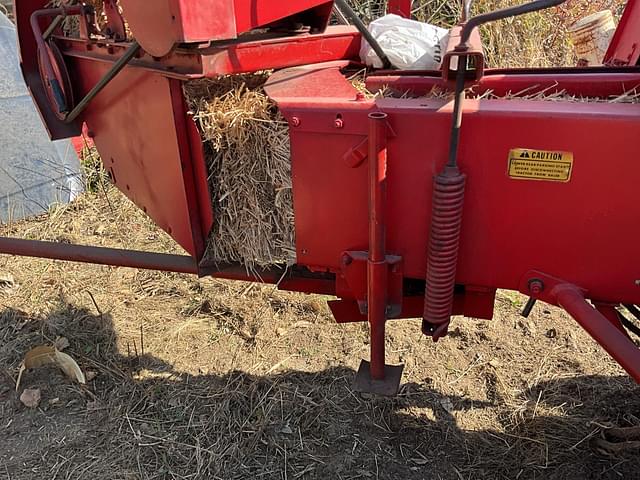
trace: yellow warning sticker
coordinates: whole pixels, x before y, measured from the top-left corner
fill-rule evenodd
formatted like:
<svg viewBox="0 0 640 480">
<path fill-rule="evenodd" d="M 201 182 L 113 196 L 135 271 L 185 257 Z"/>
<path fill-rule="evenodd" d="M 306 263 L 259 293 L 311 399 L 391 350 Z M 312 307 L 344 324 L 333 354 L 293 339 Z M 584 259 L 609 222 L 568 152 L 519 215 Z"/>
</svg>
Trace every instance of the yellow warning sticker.
<svg viewBox="0 0 640 480">
<path fill-rule="evenodd" d="M 509 162 L 508 173 L 511 178 L 561 182 L 569 182 L 571 178 L 573 167 L 573 153 L 557 151 L 548 151 L 528 149 L 512 149 L 509 154 Z"/>
</svg>

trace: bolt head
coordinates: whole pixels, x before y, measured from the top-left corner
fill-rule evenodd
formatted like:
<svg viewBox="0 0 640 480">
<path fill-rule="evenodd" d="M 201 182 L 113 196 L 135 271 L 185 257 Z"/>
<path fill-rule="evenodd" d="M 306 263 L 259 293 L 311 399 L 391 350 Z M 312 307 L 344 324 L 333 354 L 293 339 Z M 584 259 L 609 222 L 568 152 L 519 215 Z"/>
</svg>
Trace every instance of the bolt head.
<svg viewBox="0 0 640 480">
<path fill-rule="evenodd" d="M 533 279 L 529 281 L 528 286 L 530 293 L 534 295 L 540 295 L 544 290 L 544 284 L 541 280 L 537 279 Z"/>
<path fill-rule="evenodd" d="M 339 118 L 335 120 L 334 124 L 336 129 L 341 129 L 344 127 L 344 123 L 342 119 Z"/>
<path fill-rule="evenodd" d="M 295 127 L 296 127 L 300 126 L 301 122 L 300 118 L 295 116 L 291 118 L 291 125 Z"/>
</svg>

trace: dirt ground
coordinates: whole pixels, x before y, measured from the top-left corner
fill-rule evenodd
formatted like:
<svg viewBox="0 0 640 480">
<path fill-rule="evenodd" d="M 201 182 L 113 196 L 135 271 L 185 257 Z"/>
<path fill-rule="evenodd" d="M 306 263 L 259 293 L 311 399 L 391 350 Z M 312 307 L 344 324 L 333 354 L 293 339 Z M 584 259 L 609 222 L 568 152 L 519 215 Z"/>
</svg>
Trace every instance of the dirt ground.
<svg viewBox="0 0 640 480">
<path fill-rule="evenodd" d="M 279 292 L 270 287 L 171 274 L 2 256 L 0 262 L 0 479 L 210 479 L 260 478 L 289 480 L 310 478 L 363 479 L 640 479 L 640 461 L 637 452 L 613 457 L 600 454 L 591 445 L 605 427 L 640 425 L 640 389 L 569 317 L 552 307 L 537 305 L 529 321 L 518 316 L 524 298 L 501 291 L 493 322 L 456 318 L 450 337 L 436 344 L 421 336 L 419 320 L 390 322 L 387 346 L 391 363 L 405 363 L 404 385 L 397 399 L 363 398 L 352 391 L 351 382 L 360 360 L 368 355 L 366 325 L 335 325 L 321 297 Z M 114 190 L 89 196 L 35 220 L 5 227 L 0 233 L 24 237 L 175 252 L 176 246 Z M 26 372 L 18 393 L 14 384 L 23 355 L 36 345 L 53 343 L 60 336 L 71 343 L 66 350 L 92 379 L 85 388 L 72 383 L 54 366 Z M 43 396 L 38 408 L 28 409 L 17 399 L 24 388 L 40 388 Z"/>
</svg>

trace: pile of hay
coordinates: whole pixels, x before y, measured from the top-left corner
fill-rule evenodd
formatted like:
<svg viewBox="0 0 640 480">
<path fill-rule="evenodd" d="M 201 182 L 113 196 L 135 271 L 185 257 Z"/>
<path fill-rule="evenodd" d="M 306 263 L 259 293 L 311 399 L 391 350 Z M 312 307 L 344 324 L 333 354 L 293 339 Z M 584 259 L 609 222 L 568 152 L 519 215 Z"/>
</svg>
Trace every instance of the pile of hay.
<svg viewBox="0 0 640 480">
<path fill-rule="evenodd" d="M 205 261 L 220 264 L 239 261 L 249 269 L 284 263 L 295 264 L 295 237 L 288 125 L 262 88 L 268 77 L 268 72 L 258 74 L 227 76 L 216 79 L 202 79 L 186 83 L 184 88 L 186 99 L 203 138 L 215 219 L 215 225 L 208 243 Z"/>
</svg>

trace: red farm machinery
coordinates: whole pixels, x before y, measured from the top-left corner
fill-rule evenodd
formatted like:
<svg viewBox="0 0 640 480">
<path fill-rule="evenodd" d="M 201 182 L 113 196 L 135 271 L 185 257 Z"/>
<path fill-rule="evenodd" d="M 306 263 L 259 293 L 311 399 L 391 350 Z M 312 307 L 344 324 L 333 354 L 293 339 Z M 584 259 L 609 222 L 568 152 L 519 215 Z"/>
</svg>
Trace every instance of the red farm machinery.
<svg viewBox="0 0 640 480">
<path fill-rule="evenodd" d="M 635 146 L 640 130 L 640 105 L 599 102 L 556 102 L 500 98 L 516 91 L 562 91 L 575 96 L 608 98 L 640 87 L 640 2 L 629 0 L 602 66 L 582 68 L 486 69 L 478 27 L 485 23 L 560 5 L 563 0 L 540 0 L 503 10 L 465 18 L 452 30 L 440 71 L 370 70 L 366 80 L 369 91 L 384 87 L 410 95 L 371 98 L 355 90 L 342 71 L 359 62 L 360 42 L 370 40 L 362 25 L 330 25 L 333 0 L 104 0 L 100 22 L 93 6 L 66 0 L 53 9 L 46 0 L 14 0 L 24 77 L 52 139 L 77 137 L 85 124 L 113 183 L 189 254 L 180 256 L 0 237 L 0 253 L 169 271 L 277 284 L 280 289 L 335 296 L 329 304 L 337 322 L 370 322 L 371 359 L 361 365 L 354 385 L 360 390 L 392 395 L 398 390 L 402 368 L 385 365 L 385 322 L 390 319 L 423 318 L 423 333 L 437 340 L 446 335 L 452 315 L 492 319 L 496 289 L 516 290 L 531 298 L 523 314 L 527 316 L 536 300 L 564 308 L 636 381 L 640 381 L 640 351 L 627 333 L 639 330 L 626 315 L 640 313 L 640 255 L 634 221 L 640 217 L 638 151 Z M 250 271 L 239 264 L 214 264 L 204 260 L 205 244 L 215 222 L 201 140 L 182 93 L 184 81 L 265 70 L 274 70 L 264 88 L 289 124 L 297 263 Z M 412 0 L 389 0 L 389 12 L 409 17 Z M 64 35 L 63 22 L 71 17 L 79 23 L 79 36 Z M 427 98 L 434 86 L 453 93 L 449 98 Z M 466 97 L 470 88 L 480 97 Z"/>
</svg>

